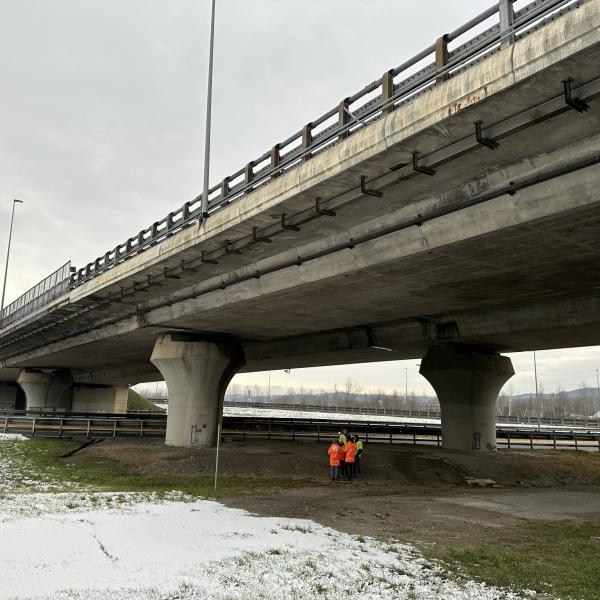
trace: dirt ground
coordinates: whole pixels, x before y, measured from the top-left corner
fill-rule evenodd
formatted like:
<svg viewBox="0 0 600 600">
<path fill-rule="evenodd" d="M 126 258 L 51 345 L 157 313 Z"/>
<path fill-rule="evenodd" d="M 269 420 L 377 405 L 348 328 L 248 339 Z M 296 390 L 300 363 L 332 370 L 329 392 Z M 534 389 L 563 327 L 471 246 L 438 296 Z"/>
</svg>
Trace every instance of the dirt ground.
<svg viewBox="0 0 600 600">
<path fill-rule="evenodd" d="M 575 519 L 600 520 L 600 453 L 561 451 L 509 451 L 475 454 L 447 451 L 432 447 L 389 445 L 369 445 L 365 451 L 362 476 L 352 482 L 328 482 L 326 443 L 256 441 L 244 443 L 231 442 L 221 445 L 220 472 L 223 477 L 265 479 L 294 479 L 294 487 L 277 489 L 265 495 L 253 495 L 221 499 L 229 506 L 242 508 L 261 515 L 307 518 L 352 534 L 399 540 L 416 544 L 423 548 L 442 547 L 460 550 L 498 533 L 516 535 L 524 521 Z M 105 441 L 87 448 L 73 457 L 77 460 L 115 461 L 129 473 L 175 475 L 185 477 L 205 477 L 214 475 L 215 451 L 166 447 L 158 441 L 120 439 Z M 495 486 L 482 488 L 466 483 L 469 478 L 493 479 Z"/>
</svg>

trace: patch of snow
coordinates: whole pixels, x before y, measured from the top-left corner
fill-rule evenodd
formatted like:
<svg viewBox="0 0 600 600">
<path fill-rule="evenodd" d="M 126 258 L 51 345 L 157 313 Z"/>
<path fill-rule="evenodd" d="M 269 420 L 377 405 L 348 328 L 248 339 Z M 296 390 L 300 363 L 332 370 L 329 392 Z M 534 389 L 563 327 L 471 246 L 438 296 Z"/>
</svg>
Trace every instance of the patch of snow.
<svg viewBox="0 0 600 600">
<path fill-rule="evenodd" d="M 397 417 L 386 415 L 370 415 L 339 413 L 314 412 L 278 409 L 267 409 L 244 407 L 224 407 L 224 416 L 239 417 L 278 418 L 319 419 L 341 421 L 364 422 L 369 422 L 373 423 L 380 422 L 432 424 L 440 424 L 440 419 L 416 417 Z"/>
<path fill-rule="evenodd" d="M 0 441 L 2 440 L 19 441 L 25 441 L 29 439 L 20 434 L 6 433 L 0 433 Z"/>
<path fill-rule="evenodd" d="M 0 600 L 42 599 L 47 600 L 180 600 L 292 598 L 301 599 L 349 597 L 363 599 L 413 598 L 426 600 L 515 600 L 526 596 L 468 581 L 455 582 L 444 578 L 441 570 L 421 557 L 409 546 L 353 537 L 306 520 L 260 517 L 210 501 L 145 503 L 104 510 L 60 512 L 0 520 L 0 570 L 2 574 Z"/>
<path fill-rule="evenodd" d="M 223 416 L 234 417 L 279 418 L 316 419 L 353 422 L 384 423 L 421 424 L 441 425 L 441 418 L 433 418 L 381 415 L 369 415 L 349 413 L 334 413 L 314 411 L 305 411 L 286 409 L 267 409 L 251 407 L 229 407 L 225 406 Z M 563 426 L 521 422 L 517 423 L 498 422 L 496 426 L 506 429 L 546 429 L 558 431 L 563 430 L 569 431 L 581 429 L 587 431 L 594 428 L 591 423 L 589 427 L 567 425 Z"/>
</svg>

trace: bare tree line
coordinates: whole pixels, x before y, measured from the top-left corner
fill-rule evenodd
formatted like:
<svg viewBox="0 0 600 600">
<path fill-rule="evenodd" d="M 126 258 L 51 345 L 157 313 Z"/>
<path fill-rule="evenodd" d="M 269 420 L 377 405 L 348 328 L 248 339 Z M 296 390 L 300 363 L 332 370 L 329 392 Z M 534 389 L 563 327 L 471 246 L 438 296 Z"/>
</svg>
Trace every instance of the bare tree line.
<svg viewBox="0 0 600 600">
<path fill-rule="evenodd" d="M 390 393 L 383 390 L 367 390 L 359 383 L 349 378 L 343 385 L 336 384 L 333 390 L 316 390 L 300 386 L 299 388 L 290 386 L 285 392 L 270 393 L 268 387 L 258 385 L 248 386 L 237 383 L 232 384 L 227 391 L 226 400 L 240 402 L 284 404 L 297 406 L 363 408 L 439 412 L 439 403 L 436 397 L 432 397 L 422 394 L 418 395 L 414 390 L 394 391 Z M 535 417 L 559 419 L 564 418 L 588 418 L 600 411 L 600 395 L 596 389 L 586 387 L 584 382 L 576 392 L 567 392 L 561 388 L 548 393 L 540 383 L 537 394 L 515 394 L 512 386 L 503 389 L 498 398 L 497 405 L 497 414 L 505 417 L 528 418 Z M 164 399 L 164 389 L 148 385 L 141 392 L 149 399 Z"/>
</svg>

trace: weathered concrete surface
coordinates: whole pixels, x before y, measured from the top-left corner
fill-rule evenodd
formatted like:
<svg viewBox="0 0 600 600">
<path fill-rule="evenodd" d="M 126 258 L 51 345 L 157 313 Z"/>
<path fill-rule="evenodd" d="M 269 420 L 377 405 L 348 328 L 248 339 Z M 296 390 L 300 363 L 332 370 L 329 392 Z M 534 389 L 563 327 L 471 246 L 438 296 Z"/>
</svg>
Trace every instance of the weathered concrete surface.
<svg viewBox="0 0 600 600">
<path fill-rule="evenodd" d="M 0 377 L 10 378 L 10 368 L 69 368 L 78 383 L 135 383 L 161 377 L 150 359 L 158 336 L 167 333 L 228 336 L 243 346 L 247 370 L 309 366 L 421 357 L 433 343 L 475 344 L 496 352 L 600 344 L 600 246 L 600 169 L 596 165 L 466 208 L 460 202 L 499 190 L 528 176 L 552 173 L 600 152 L 600 113 L 595 99 L 588 113 L 566 112 L 500 140 L 500 147 L 494 152 L 482 147 L 440 166 L 434 178 L 415 173 L 410 165 L 393 171 L 395 179 L 390 181 L 390 167 L 409 163 L 413 152 L 423 156 L 472 135 L 475 120 L 490 125 L 561 95 L 563 79 L 572 78 L 576 86 L 600 77 L 600 0 L 592 0 L 435 88 L 206 220 L 201 227 L 189 228 L 72 291 L 36 315 L 12 325 L 0 335 Z M 273 238 L 272 244 L 254 244 L 213 264 L 196 264 L 203 251 L 210 251 L 287 215 L 313 207 L 317 197 L 330 204 L 337 216 L 316 218 L 297 231 L 287 231 Z M 197 270 L 178 273 L 179 279 L 161 279 L 161 286 L 143 288 L 149 277 L 162 277 L 165 268 L 178 268 L 194 260 Z M 358 194 L 362 174 L 375 186 L 382 180 L 383 199 Z M 451 212 L 411 227 L 399 228 L 406 220 L 444 209 Z M 99 307 L 97 302 L 136 284 L 136 291 Z M 341 194 L 354 193 L 352 202 L 342 203 Z"/>
<path fill-rule="evenodd" d="M 0 383 L 0 411 L 5 410 L 13 410 L 16 408 L 17 396 L 17 386 L 13 384 L 7 383 Z"/>
<path fill-rule="evenodd" d="M 46 409 L 60 411 L 70 411 L 72 400 L 72 378 L 70 374 L 63 372 L 47 372 L 23 370 L 18 377 L 18 383 L 25 393 L 26 397 L 26 410 Z"/>
<path fill-rule="evenodd" d="M 189 338 L 168 334 L 158 338 L 150 361 L 160 370 L 167 384 L 169 392 L 169 413 L 167 422 L 166 445 L 208 447 L 215 445 L 219 421 L 221 420 L 224 394 L 231 378 L 243 363 L 243 354 L 238 344 L 227 340 L 207 341 L 195 341 Z"/>
<path fill-rule="evenodd" d="M 72 412 L 97 413 L 126 413 L 129 388 L 126 386 L 111 386 L 91 387 L 75 385 L 73 389 Z"/>
<path fill-rule="evenodd" d="M 440 403 L 443 447 L 447 449 L 469 451 L 492 450 L 496 448 L 496 401 L 501 388 L 514 374 L 510 358 L 465 348 L 460 350 L 450 345 L 435 345 L 430 348 L 427 354 L 421 361 L 420 372 L 429 382 L 435 390 Z"/>
</svg>

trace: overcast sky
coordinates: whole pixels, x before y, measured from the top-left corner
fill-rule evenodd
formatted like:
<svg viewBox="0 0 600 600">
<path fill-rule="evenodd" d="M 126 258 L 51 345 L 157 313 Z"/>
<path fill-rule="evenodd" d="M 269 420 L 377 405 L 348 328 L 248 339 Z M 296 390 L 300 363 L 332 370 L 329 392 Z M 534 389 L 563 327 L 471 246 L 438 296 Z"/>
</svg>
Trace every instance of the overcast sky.
<svg viewBox="0 0 600 600">
<path fill-rule="evenodd" d="M 6 300 L 15 298 L 68 260 L 81 267 L 199 193 L 202 177 L 209 0 L 0 0 L 0 251 L 4 257 L 12 197 L 26 201 L 18 207 Z M 212 168 L 211 183 L 222 179 L 355 91 L 488 7 L 492 0 L 402 2 L 394 0 L 217 0 Z M 427 389 L 426 382 L 416 374 L 415 361 L 404 363 L 299 371 L 285 376 L 303 379 L 304 386 L 329 387 L 350 377 L 361 379 L 364 387 L 403 388 L 405 366 L 409 367 L 409 388 Z M 600 351 L 596 348 L 540 354 L 540 369 L 547 386 L 577 387 L 581 381 L 595 384 L 595 369 L 600 366 Z M 515 358 L 519 373 L 513 381 L 516 390 L 532 390 L 528 355 Z M 243 376 L 245 382 L 260 376 Z"/>
</svg>

